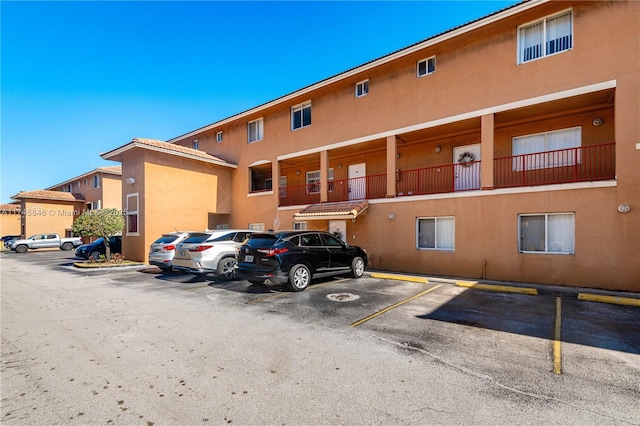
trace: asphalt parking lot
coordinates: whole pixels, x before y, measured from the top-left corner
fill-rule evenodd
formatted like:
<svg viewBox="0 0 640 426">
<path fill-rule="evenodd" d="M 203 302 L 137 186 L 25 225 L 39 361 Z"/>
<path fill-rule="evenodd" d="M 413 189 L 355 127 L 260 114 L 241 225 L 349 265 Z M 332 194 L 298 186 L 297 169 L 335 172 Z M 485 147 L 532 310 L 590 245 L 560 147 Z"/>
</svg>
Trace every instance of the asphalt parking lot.
<svg viewBox="0 0 640 426">
<path fill-rule="evenodd" d="M 493 385 L 488 390 L 497 398 L 532 397 L 551 404 L 574 404 L 589 411 L 594 424 L 640 424 L 640 409 L 637 402 L 640 397 L 640 316 L 639 295 L 617 293 L 615 303 L 581 300 L 588 291 L 540 286 L 478 286 L 454 279 L 394 276 L 369 270 L 361 280 L 339 277 L 317 281 L 301 293 L 289 292 L 284 285 L 253 285 L 245 281 L 221 281 L 174 272 L 163 273 L 149 266 L 87 270 L 75 268 L 73 255 L 67 252 L 49 251 L 23 254 L 3 253 L 3 258 L 8 257 L 19 262 L 49 267 L 53 270 L 90 281 L 92 277 L 108 278 L 108 285 L 147 294 L 158 294 L 178 300 L 197 298 L 243 310 L 256 317 L 275 316 L 295 326 L 309 324 L 339 333 L 356 333 L 388 346 L 412 359 L 427 359 Z M 579 423 L 568 418 L 567 424 Z"/>
</svg>

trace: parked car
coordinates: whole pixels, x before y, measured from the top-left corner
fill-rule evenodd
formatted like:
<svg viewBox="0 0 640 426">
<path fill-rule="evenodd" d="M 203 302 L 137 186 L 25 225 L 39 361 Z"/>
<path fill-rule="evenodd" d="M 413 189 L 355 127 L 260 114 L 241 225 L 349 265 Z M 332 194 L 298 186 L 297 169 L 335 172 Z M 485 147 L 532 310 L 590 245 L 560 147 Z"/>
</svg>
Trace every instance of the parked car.
<svg viewBox="0 0 640 426">
<path fill-rule="evenodd" d="M 6 235 L 1 238 L 2 243 L 4 248 L 7 249 L 9 248 L 10 244 L 13 240 L 19 239 L 22 237 L 19 235 Z"/>
<path fill-rule="evenodd" d="M 173 259 L 175 255 L 176 245 L 183 241 L 189 236 L 189 232 L 171 232 L 173 233 L 164 234 L 151 244 L 148 256 L 148 264 L 156 266 L 163 270 L 169 270 L 173 269 Z"/>
<path fill-rule="evenodd" d="M 308 286 L 313 278 L 347 274 L 359 279 L 362 276 L 368 262 L 367 254 L 363 248 L 348 245 L 329 233 L 317 231 L 283 231 L 274 233 L 253 233 L 238 250 L 236 274 L 238 278 L 245 279 L 252 283 L 262 283 L 266 280 L 278 283 L 286 283 L 289 289 L 293 291 L 302 291 Z"/>
<path fill-rule="evenodd" d="M 57 234 L 52 233 L 50 234 L 37 234 L 25 239 L 15 239 L 10 244 L 10 249 L 18 253 L 26 253 L 29 249 L 50 248 L 59 248 L 62 250 L 71 250 L 75 247 L 82 245 L 82 240 L 80 237 L 62 238 Z"/>
<path fill-rule="evenodd" d="M 190 233 L 188 237 L 176 246 L 175 256 L 173 260 L 173 268 L 198 275 L 213 273 L 220 278 L 231 279 L 235 277 L 236 253 L 242 242 L 254 231 L 248 230 L 231 230 L 227 229 Z"/>
<path fill-rule="evenodd" d="M 76 249 L 75 254 L 79 258 L 99 260 L 101 255 L 106 255 L 105 238 L 99 238 L 91 243 L 81 245 Z M 121 253 L 122 249 L 122 236 L 113 236 L 109 238 L 110 253 Z"/>
</svg>

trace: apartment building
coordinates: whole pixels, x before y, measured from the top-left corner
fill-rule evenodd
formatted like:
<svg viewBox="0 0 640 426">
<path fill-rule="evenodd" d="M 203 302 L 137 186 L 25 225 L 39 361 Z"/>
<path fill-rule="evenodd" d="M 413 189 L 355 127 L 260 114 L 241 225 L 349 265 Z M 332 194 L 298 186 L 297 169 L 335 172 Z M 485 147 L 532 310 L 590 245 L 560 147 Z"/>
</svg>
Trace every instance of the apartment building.
<svg viewBox="0 0 640 426">
<path fill-rule="evenodd" d="M 128 215 L 123 245 L 126 258 L 144 260 L 149 245 L 163 231 L 226 227 L 258 229 L 322 229 L 338 234 L 346 242 L 364 247 L 370 256 L 369 268 L 412 273 L 634 291 L 640 291 L 640 32 L 634 30 L 640 23 L 640 2 L 543 1 L 520 3 L 321 81 L 274 100 L 164 142 L 138 138 L 101 156 L 122 163 L 122 204 Z"/>
<path fill-rule="evenodd" d="M 18 233 L 26 237 L 34 234 L 55 232 L 63 236 L 71 236 L 73 222 L 85 211 L 104 208 L 111 208 L 122 209 L 122 199 L 121 166 L 107 166 L 98 168 L 43 190 L 23 191 L 11 197 L 19 203 L 20 220 L 20 229 Z"/>
</svg>

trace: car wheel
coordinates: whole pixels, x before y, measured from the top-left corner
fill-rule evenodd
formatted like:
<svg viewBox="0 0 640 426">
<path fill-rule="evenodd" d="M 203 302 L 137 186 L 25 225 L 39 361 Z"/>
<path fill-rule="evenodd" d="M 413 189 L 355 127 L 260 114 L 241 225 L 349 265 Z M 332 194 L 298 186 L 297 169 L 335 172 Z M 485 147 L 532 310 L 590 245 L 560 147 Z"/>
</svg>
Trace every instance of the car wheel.
<svg viewBox="0 0 640 426">
<path fill-rule="evenodd" d="M 365 266 L 364 260 L 360 257 L 355 257 L 352 262 L 351 269 L 351 276 L 355 278 L 359 278 L 363 276 L 365 268 L 366 264 Z"/>
<path fill-rule="evenodd" d="M 235 258 L 231 257 L 225 257 L 219 261 L 216 272 L 218 277 L 227 280 L 231 280 L 235 278 L 235 273 L 234 269 L 236 264 Z"/>
<path fill-rule="evenodd" d="M 309 284 L 311 280 L 311 274 L 309 269 L 304 265 L 296 265 L 291 268 L 289 275 L 289 279 L 288 286 L 290 290 L 295 291 L 303 291 Z"/>
<path fill-rule="evenodd" d="M 18 253 L 24 253 L 28 251 L 28 250 L 27 246 L 23 245 L 18 245 L 20 246 L 15 247 L 15 251 Z"/>
<path fill-rule="evenodd" d="M 99 261 L 100 259 L 100 253 L 97 251 L 95 251 L 89 254 L 88 259 L 91 259 L 95 261 Z"/>
<path fill-rule="evenodd" d="M 73 248 L 73 244 L 71 243 L 64 243 L 61 247 L 62 250 L 67 251 L 71 250 Z"/>
</svg>

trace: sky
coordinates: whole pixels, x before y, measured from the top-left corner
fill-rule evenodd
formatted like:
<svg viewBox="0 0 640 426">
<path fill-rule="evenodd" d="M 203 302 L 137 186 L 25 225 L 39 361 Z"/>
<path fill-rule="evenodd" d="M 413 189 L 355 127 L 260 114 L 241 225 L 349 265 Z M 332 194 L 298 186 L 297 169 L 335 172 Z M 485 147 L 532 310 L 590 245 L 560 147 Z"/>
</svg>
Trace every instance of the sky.
<svg viewBox="0 0 640 426">
<path fill-rule="evenodd" d="M 138 137 L 168 140 L 277 98 L 281 96 L 512 5 L 519 1 L 366 1 L 280 2 L 164 1 L 65 1 L 4 1 L 0 2 L 1 50 L 0 107 L 0 203 L 8 203 L 17 192 L 48 188 L 102 166 L 112 166 L 121 164 L 101 159 L 100 154 L 121 146 Z"/>
</svg>

